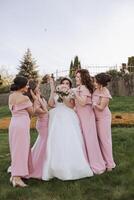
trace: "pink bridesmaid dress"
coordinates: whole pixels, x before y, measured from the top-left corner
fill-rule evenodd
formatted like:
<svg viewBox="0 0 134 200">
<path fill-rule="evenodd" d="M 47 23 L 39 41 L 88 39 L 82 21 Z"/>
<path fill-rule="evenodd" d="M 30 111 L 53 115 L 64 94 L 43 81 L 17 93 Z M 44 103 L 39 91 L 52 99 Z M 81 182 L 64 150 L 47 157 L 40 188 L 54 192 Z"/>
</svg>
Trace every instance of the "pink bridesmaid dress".
<svg viewBox="0 0 134 200">
<path fill-rule="evenodd" d="M 104 110 L 101 111 L 96 108 L 94 108 L 96 120 L 97 129 L 100 145 L 104 160 L 105 160 L 106 164 L 106 168 L 110 168 L 110 169 L 115 167 L 115 163 L 113 159 L 112 146 L 111 128 L 111 113 L 108 106 L 107 105 L 104 109 Z M 93 94 L 93 100 L 92 98 L 93 103 L 99 104 L 101 98 L 111 99 L 112 98 L 110 94 L 108 89 L 106 87 L 105 90 L 100 91 L 99 89 L 96 89 Z"/>
<path fill-rule="evenodd" d="M 75 108 L 80 121 L 82 130 L 83 136 L 85 143 L 87 154 L 88 160 L 92 170 L 95 174 L 100 174 L 104 172 L 106 168 L 105 163 L 103 159 L 98 140 L 96 127 L 95 118 L 94 112 L 92 108 L 91 94 L 87 88 L 83 85 L 76 88 L 76 90 L 77 94 L 82 97 L 82 96 L 86 96 L 87 98 L 87 102 L 85 106 L 82 106 L 75 100 L 76 107 Z"/>
<path fill-rule="evenodd" d="M 30 170 L 32 167 L 31 159 L 30 154 L 30 118 L 28 113 L 26 109 L 29 107 L 33 106 L 30 100 L 24 103 L 18 104 L 11 106 L 10 104 L 10 108 L 12 115 L 9 127 L 9 143 L 11 155 L 11 175 L 14 176 L 24 177 L 29 175 L 30 171 Z"/>
<path fill-rule="evenodd" d="M 32 148 L 32 159 L 33 169 L 30 175 L 30 177 L 40 179 L 42 178 L 42 174 L 43 168 L 44 159 L 46 151 L 46 145 L 48 133 L 48 114 L 39 114 L 37 115 L 36 128 L 37 130 L 39 135 L 38 136 L 35 142 L 35 143 Z M 36 100 L 35 105 L 36 108 L 41 107 L 41 106 L 38 100 Z M 45 101 L 44 98 L 43 100 Z"/>
</svg>

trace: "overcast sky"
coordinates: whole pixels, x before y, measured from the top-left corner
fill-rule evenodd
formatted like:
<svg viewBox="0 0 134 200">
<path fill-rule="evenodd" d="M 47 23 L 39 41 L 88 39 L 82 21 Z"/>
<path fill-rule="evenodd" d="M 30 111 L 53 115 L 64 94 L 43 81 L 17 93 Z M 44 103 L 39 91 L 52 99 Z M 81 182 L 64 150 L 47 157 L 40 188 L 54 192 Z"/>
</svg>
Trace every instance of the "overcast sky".
<svg viewBox="0 0 134 200">
<path fill-rule="evenodd" d="M 94 65 L 118 65 L 123 62 L 127 62 L 127 57 L 134 55 L 134 0 L 20 0 L 0 0 L 0 66 L 4 65 L 9 67 L 11 73 L 15 73 L 21 59 L 23 56 L 27 48 L 31 49 L 33 56 L 37 61 L 37 63 L 41 72 L 51 72 L 57 70 L 68 69 L 72 58 L 76 55 L 78 55 L 83 66 Z"/>
</svg>

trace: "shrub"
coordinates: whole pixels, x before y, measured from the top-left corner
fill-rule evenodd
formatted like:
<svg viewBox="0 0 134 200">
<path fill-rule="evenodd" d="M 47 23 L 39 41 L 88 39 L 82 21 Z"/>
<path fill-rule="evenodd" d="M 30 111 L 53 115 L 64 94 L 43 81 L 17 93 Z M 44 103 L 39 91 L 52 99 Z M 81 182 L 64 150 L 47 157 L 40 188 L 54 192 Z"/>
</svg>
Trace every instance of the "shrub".
<svg viewBox="0 0 134 200">
<path fill-rule="evenodd" d="M 9 93 L 10 89 L 10 86 L 6 86 L 2 85 L 4 86 L 0 86 L 0 94 L 5 93 Z"/>
</svg>

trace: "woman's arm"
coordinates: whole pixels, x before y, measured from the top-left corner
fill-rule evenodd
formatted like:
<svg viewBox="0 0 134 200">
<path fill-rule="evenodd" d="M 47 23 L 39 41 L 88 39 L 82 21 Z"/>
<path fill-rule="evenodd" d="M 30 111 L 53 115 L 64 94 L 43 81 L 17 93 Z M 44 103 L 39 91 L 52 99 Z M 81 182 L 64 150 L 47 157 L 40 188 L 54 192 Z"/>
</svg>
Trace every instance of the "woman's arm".
<svg viewBox="0 0 134 200">
<path fill-rule="evenodd" d="M 48 104 L 50 107 L 54 107 L 55 103 L 54 98 L 54 94 L 51 94 L 49 100 L 48 99 Z"/>
<path fill-rule="evenodd" d="M 74 99 L 66 98 L 68 97 L 63 97 L 63 100 L 66 106 L 73 109 L 75 105 L 75 103 Z"/>
<path fill-rule="evenodd" d="M 32 105 L 31 107 L 29 107 L 26 109 L 30 117 L 31 118 L 34 114 L 34 109 Z"/>
<path fill-rule="evenodd" d="M 89 96 L 90 94 L 88 90 L 85 86 L 81 86 L 80 88 L 76 90 L 77 89 L 73 90 L 74 97 L 77 103 L 81 105 L 81 106 L 85 106 L 87 103 L 88 94 Z"/>
<path fill-rule="evenodd" d="M 22 101 L 26 103 L 31 102 L 31 106 L 27 107 L 26 109 L 30 117 L 34 114 L 34 111 L 32 103 L 29 98 L 28 96 L 23 95 L 22 100 Z"/>
<path fill-rule="evenodd" d="M 34 105 L 31 106 L 27 108 L 26 109 L 28 113 L 30 118 L 34 115 Z M 28 101 L 30 101 L 29 97 L 27 97 L 28 99 Z"/>
<path fill-rule="evenodd" d="M 93 103 L 93 107 L 97 108 L 99 111 L 103 111 L 106 106 L 107 106 L 109 102 L 109 98 L 101 98 L 100 104 Z"/>
<path fill-rule="evenodd" d="M 51 91 L 49 101 L 48 99 L 48 104 L 50 107 L 54 107 L 55 103 L 54 99 L 55 93 L 55 87 L 54 82 L 52 78 L 50 78 L 50 87 Z"/>
<path fill-rule="evenodd" d="M 43 110 L 46 112 L 48 112 L 47 105 L 47 103 L 44 98 L 40 98 L 40 96 L 38 99 L 42 109 Z"/>
<path fill-rule="evenodd" d="M 44 110 L 40 107 L 41 108 L 37 108 L 35 111 L 35 114 L 38 114 L 36 115 L 40 114 L 44 114 L 48 113 L 47 109 L 46 111 Z"/>
<path fill-rule="evenodd" d="M 75 94 L 75 98 L 79 105 L 80 103 L 81 106 L 85 106 L 87 101 L 87 96 L 81 96 L 76 93 Z"/>
<path fill-rule="evenodd" d="M 47 106 L 46 107 L 47 104 L 43 101 L 44 100 L 39 97 L 36 108 L 35 109 L 35 114 L 43 114 L 48 113 Z"/>
<path fill-rule="evenodd" d="M 41 107 L 40 107 L 37 101 L 38 100 L 35 100 L 32 107 L 27 108 L 28 114 L 29 112 L 30 117 L 35 114 L 44 114 L 48 112 L 47 107 L 46 109 Z"/>
</svg>

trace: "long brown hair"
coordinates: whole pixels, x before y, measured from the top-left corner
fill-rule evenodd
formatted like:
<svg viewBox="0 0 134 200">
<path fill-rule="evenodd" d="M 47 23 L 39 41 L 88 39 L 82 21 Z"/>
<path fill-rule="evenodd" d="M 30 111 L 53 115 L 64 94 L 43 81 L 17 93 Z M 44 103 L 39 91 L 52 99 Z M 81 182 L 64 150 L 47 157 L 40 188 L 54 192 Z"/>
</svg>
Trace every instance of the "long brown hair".
<svg viewBox="0 0 134 200">
<path fill-rule="evenodd" d="M 34 93 L 34 91 L 36 88 L 38 84 L 38 82 L 32 79 L 30 80 L 29 81 L 29 86 L 28 91 L 24 94 L 29 97 L 32 102 L 33 102 L 33 98 L 30 92 L 31 89 Z"/>
<path fill-rule="evenodd" d="M 81 77 L 81 81 L 82 85 L 85 85 L 88 89 L 90 92 L 91 93 L 93 93 L 93 87 L 94 89 L 93 84 L 93 82 L 90 75 L 88 70 L 86 69 L 79 69 L 75 72 L 77 73 L 75 74 L 80 73 Z"/>
</svg>

